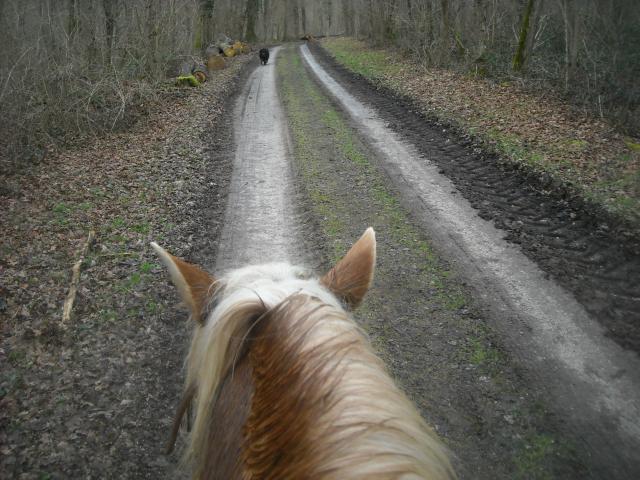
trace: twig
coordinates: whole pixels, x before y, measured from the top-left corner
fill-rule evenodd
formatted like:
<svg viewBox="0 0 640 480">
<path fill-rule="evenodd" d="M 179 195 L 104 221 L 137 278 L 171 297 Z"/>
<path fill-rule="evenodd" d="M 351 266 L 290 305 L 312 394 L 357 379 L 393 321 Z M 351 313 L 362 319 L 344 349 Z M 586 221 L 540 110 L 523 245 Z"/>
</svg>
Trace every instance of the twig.
<svg viewBox="0 0 640 480">
<path fill-rule="evenodd" d="M 65 324 L 69 322 L 73 306 L 75 299 L 80 278 L 80 269 L 83 261 L 95 236 L 95 231 L 90 231 L 86 240 L 82 248 L 78 259 L 72 267 L 72 277 L 68 294 L 63 307 L 62 323 Z"/>
</svg>

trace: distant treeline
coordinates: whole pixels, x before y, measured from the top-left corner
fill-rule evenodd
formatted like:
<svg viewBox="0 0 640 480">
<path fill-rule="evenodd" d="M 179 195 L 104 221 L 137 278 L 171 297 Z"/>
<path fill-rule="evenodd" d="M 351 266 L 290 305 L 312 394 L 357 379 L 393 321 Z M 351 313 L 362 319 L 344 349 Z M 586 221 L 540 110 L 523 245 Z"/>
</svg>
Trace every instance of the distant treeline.
<svg viewBox="0 0 640 480">
<path fill-rule="evenodd" d="M 367 38 L 380 45 L 393 45 L 413 55 L 428 65 L 461 68 L 470 73 L 496 78 L 515 77 L 563 92 L 576 103 L 601 116 L 610 118 L 628 133 L 640 135 L 640 2 L 636 0 L 357 0 L 346 2 L 348 23 L 347 34 Z"/>
<path fill-rule="evenodd" d="M 597 115 L 611 119 L 624 131 L 640 135 L 640 0 L 242 0 L 210 0 L 201 2 L 204 28 L 203 43 L 223 30 L 230 35 L 265 41 L 280 41 L 312 34 L 316 36 L 345 34 L 370 40 L 376 44 L 395 47 L 429 66 L 453 67 L 476 75 L 499 79 L 505 78 L 526 80 L 528 84 L 545 88 L 551 87 Z"/>
<path fill-rule="evenodd" d="M 79 133 L 98 132 L 118 127 L 145 104 L 145 99 L 154 93 L 154 83 L 164 77 L 168 67 L 182 56 L 199 53 L 221 34 L 256 42 L 278 42 L 311 34 L 316 36 L 348 34 L 397 49 L 430 66 L 454 67 L 479 76 L 521 79 L 566 93 L 574 102 L 618 123 L 626 132 L 640 133 L 640 2 L 636 0 L 123 0 L 0 0 L 0 165 L 3 169 L 42 157 L 50 145 L 59 144 Z"/>
</svg>

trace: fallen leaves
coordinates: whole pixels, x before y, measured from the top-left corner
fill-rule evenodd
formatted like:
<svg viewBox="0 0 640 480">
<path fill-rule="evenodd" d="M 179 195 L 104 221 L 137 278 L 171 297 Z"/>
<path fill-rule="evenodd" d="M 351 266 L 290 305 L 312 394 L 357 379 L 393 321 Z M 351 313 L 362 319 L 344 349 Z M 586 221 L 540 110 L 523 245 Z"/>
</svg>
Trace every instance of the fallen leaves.
<svg viewBox="0 0 640 480">
<path fill-rule="evenodd" d="M 167 462 L 158 460 L 164 423 L 170 417 L 181 385 L 179 374 L 188 331 L 183 323 L 176 320 L 175 299 L 148 248 L 149 241 L 162 239 L 180 254 L 188 254 L 200 219 L 187 215 L 219 188 L 211 185 L 210 131 L 223 120 L 225 100 L 236 87 L 235 80 L 247 57 L 238 58 L 201 88 L 186 91 L 170 88 L 160 94 L 164 101 L 128 131 L 94 139 L 91 143 L 53 155 L 32 171 L 9 177 L 0 175 L 0 222 L 4 228 L 0 244 L 0 365 L 0 443 L 3 447 L 0 470 L 9 476 L 70 478 L 122 475 L 132 477 L 166 468 Z M 90 229 L 96 230 L 96 245 L 84 257 L 70 328 L 65 332 L 58 328 L 71 275 L 70 269 Z M 219 179 L 221 189 L 226 185 L 224 177 Z"/>
</svg>

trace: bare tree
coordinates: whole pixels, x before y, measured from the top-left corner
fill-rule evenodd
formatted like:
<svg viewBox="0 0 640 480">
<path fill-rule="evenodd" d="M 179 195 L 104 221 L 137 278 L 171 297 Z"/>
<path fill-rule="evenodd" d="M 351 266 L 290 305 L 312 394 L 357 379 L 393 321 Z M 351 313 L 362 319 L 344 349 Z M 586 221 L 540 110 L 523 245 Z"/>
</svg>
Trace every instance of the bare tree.
<svg viewBox="0 0 640 480">
<path fill-rule="evenodd" d="M 527 47 L 531 45 L 529 32 L 530 28 L 531 19 L 535 1 L 533 0 L 527 0 L 526 7 L 522 19 L 520 30 L 518 45 L 516 52 L 513 59 L 513 69 L 516 71 L 521 71 L 524 67 L 529 53 Z"/>
<path fill-rule="evenodd" d="M 576 74 L 577 66 L 578 51 L 581 39 L 581 34 L 580 11 L 583 6 L 577 6 L 575 0 L 560 0 L 560 4 L 564 21 L 565 41 L 565 81 L 564 85 L 565 91 L 569 90 L 571 84 Z"/>
</svg>

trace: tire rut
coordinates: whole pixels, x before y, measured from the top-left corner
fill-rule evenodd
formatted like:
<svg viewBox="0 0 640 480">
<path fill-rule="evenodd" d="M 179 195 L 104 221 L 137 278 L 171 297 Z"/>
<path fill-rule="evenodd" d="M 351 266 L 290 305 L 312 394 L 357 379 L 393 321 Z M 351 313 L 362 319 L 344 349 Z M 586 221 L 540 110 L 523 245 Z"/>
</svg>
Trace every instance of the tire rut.
<svg viewBox="0 0 640 480">
<path fill-rule="evenodd" d="M 477 301 L 491 312 L 491 328 L 496 329 L 516 363 L 524 367 L 532 389 L 543 391 L 556 413 L 566 423 L 568 435 L 579 438 L 597 477 L 607 472 L 617 478 L 636 478 L 640 468 L 636 452 L 640 441 L 638 392 L 640 388 L 639 357 L 602 336 L 605 331 L 592 317 L 594 311 L 605 311 L 612 318 L 624 318 L 624 310 L 637 308 L 632 280 L 626 278 L 610 281 L 610 277 L 627 275 L 626 252 L 633 258 L 633 242 L 602 242 L 603 233 L 611 233 L 594 214 L 595 221 L 578 206 L 570 205 L 568 200 L 551 194 L 522 176 L 510 176 L 497 165 L 483 158 L 468 145 L 453 143 L 446 128 L 439 132 L 416 113 L 404 110 L 388 97 L 344 71 L 336 73 L 334 61 L 314 46 L 315 57 L 303 46 L 302 56 L 308 69 L 324 92 L 351 122 L 373 153 L 370 157 L 384 174 L 405 207 L 428 234 L 440 252 L 453 261 L 472 287 Z M 559 222 L 565 214 L 584 228 L 583 235 L 576 235 L 572 225 Z M 569 244 L 575 251 L 573 257 L 554 249 L 550 237 L 564 248 Z M 592 271 L 608 280 L 593 285 L 597 278 Z M 621 329 L 634 327 L 620 321 L 616 326 Z M 638 265 L 630 262 L 632 276 Z M 550 280 L 551 273 L 565 281 Z M 459 167 L 459 163 L 471 163 L 467 169 Z M 565 237 L 551 233 L 562 229 Z M 594 222 L 601 227 L 592 233 Z M 617 255 L 613 262 L 607 255 Z M 613 291 L 626 294 L 614 296 Z"/>
<path fill-rule="evenodd" d="M 301 247 L 300 232 L 303 224 L 296 193 L 290 159 L 290 149 L 286 125 L 276 89 L 275 66 L 279 48 L 274 48 L 268 65 L 257 67 L 250 75 L 236 105 L 234 113 L 234 124 L 236 153 L 223 230 L 217 256 L 216 267 L 218 271 L 239 267 L 247 264 L 280 261 L 307 262 Z"/>
<path fill-rule="evenodd" d="M 507 232 L 507 240 L 521 247 L 524 253 L 572 293 L 606 329 L 606 334 L 623 347 L 640 354 L 640 240 L 634 237 L 630 227 L 619 223 L 594 207 L 561 191 L 547 179 L 510 168 L 493 155 L 486 155 L 454 129 L 427 119 L 409 99 L 401 98 L 384 88 L 376 88 L 365 79 L 347 70 L 318 46 L 310 45 L 312 52 L 354 96 L 374 106 L 392 129 L 416 147 L 419 153 L 437 165 L 442 173 L 450 178 L 483 219 L 492 220 L 496 227 Z"/>
</svg>

